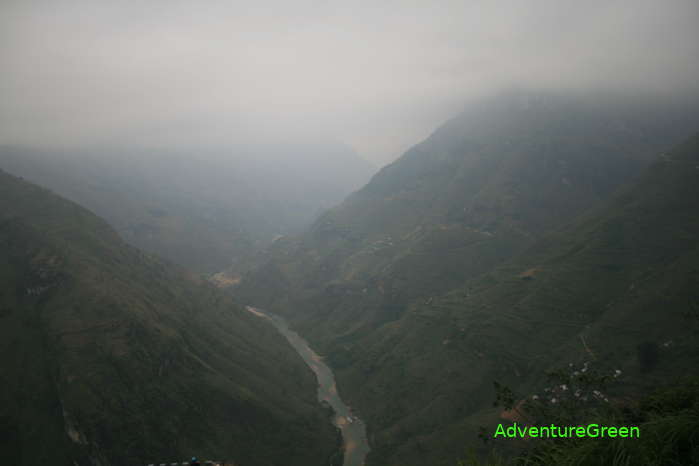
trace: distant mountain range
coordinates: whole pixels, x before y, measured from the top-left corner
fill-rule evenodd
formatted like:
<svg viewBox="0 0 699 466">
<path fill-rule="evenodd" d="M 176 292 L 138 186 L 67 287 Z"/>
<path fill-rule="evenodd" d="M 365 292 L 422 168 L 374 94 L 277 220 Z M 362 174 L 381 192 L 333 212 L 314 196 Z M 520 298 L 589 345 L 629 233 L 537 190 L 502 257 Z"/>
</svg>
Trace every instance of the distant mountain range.
<svg viewBox="0 0 699 466">
<path fill-rule="evenodd" d="M 189 274 L 125 243 L 106 222 L 76 204 L 0 170 L 0 363 L 3 379 L 0 389 L 0 451 L 5 462 L 18 465 L 139 465 L 167 461 L 181 461 L 194 455 L 202 458 L 234 461 L 242 465 L 325 465 L 338 460 L 339 435 L 329 422 L 330 414 L 317 404 L 314 375 L 288 344 L 271 326 L 251 315 L 212 286 L 192 278 Z"/>
<path fill-rule="evenodd" d="M 235 292 L 242 300 L 288 315 L 298 330 L 325 354 L 336 371 L 341 392 L 367 421 L 372 447 L 369 465 L 453 464 L 469 444 L 475 444 L 478 425 L 495 422 L 498 413 L 492 409 L 493 379 L 509 382 L 519 390 L 535 390 L 547 367 L 591 357 L 588 351 L 631 372 L 627 387 L 652 386 L 696 365 L 697 348 L 692 339 L 692 325 L 681 316 L 698 303 L 699 231 L 699 147 L 697 138 L 669 150 L 699 128 L 696 104 L 560 97 L 548 94 L 515 92 L 473 106 L 375 175 L 369 184 L 320 217 L 303 236 L 279 240 L 264 253 L 261 266 L 246 276 Z M 641 343 L 658 347 L 669 342 L 651 376 L 640 378 L 636 349 Z"/>
<path fill-rule="evenodd" d="M 325 209 L 337 203 L 368 180 L 375 169 L 345 145 L 326 143 L 290 143 L 240 146 L 223 149 L 149 150 L 125 146 L 74 150 L 48 150 L 19 147 L 0 147 L 0 168 L 50 189 L 84 206 L 107 220 L 125 240 L 138 247 L 155 253 L 197 272 L 214 273 L 226 268 L 242 269 L 251 253 L 265 246 L 275 237 L 299 232 Z"/>
</svg>

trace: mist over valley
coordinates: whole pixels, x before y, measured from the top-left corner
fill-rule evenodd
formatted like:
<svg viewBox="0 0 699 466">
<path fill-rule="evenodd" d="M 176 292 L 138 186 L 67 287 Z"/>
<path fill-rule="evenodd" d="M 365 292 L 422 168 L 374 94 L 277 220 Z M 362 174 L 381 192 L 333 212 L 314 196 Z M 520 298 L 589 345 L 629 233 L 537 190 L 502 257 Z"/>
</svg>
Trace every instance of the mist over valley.
<svg viewBox="0 0 699 466">
<path fill-rule="evenodd" d="M 0 291 L 0 458 L 21 466 L 231 465 L 240 466 L 682 465 L 699 463 L 699 84 L 699 6 L 693 0 L 601 2 L 350 2 L 340 5 L 311 2 L 119 2 L 60 0 L 51 3 L 8 1 L 0 5 Z"/>
</svg>

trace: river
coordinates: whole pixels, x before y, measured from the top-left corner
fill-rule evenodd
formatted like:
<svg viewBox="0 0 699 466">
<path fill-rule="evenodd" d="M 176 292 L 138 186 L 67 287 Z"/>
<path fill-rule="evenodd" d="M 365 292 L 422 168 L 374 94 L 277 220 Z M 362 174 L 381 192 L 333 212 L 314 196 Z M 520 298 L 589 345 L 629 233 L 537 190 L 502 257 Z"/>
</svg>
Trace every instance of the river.
<svg viewBox="0 0 699 466">
<path fill-rule="evenodd" d="M 339 396 L 333 372 L 323 361 L 321 357 L 312 350 L 304 339 L 291 329 L 282 317 L 249 306 L 245 309 L 259 317 L 268 319 L 289 342 L 315 374 L 318 382 L 318 398 L 320 402 L 326 401 L 335 412 L 334 423 L 341 431 L 343 439 L 344 451 L 344 459 L 343 466 L 362 466 L 366 456 L 370 449 L 367 441 L 365 425 L 361 419 L 357 418 Z"/>
</svg>

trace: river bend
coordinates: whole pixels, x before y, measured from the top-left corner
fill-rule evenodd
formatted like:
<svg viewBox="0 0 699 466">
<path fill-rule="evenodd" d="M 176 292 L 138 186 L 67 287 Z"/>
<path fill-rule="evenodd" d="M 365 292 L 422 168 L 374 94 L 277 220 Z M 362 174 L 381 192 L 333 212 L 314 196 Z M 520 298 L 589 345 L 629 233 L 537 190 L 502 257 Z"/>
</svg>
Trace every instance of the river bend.
<svg viewBox="0 0 699 466">
<path fill-rule="evenodd" d="M 245 309 L 258 316 L 269 320 L 275 327 L 289 342 L 315 374 L 318 382 L 318 398 L 320 402 L 327 402 L 335 412 L 334 423 L 341 431 L 343 439 L 344 453 L 344 459 L 343 466 L 362 466 L 366 456 L 370 449 L 368 445 L 365 426 L 362 420 L 352 413 L 351 409 L 343 402 L 338 393 L 334 375 L 330 368 L 323 362 L 322 358 L 313 351 L 305 340 L 290 328 L 285 320 L 281 317 L 249 306 Z"/>
</svg>

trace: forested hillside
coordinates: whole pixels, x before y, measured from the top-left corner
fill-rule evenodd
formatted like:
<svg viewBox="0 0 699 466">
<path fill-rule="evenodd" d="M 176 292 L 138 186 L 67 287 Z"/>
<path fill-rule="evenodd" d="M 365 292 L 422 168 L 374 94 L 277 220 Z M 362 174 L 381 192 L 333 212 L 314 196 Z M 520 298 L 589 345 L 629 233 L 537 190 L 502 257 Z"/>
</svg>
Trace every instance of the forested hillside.
<svg viewBox="0 0 699 466">
<path fill-rule="evenodd" d="M 646 222 L 638 228 L 658 228 L 666 221 L 671 228 L 655 238 L 638 235 L 654 244 L 633 243 L 626 217 L 595 231 L 602 239 L 595 245 L 581 221 L 601 222 L 605 204 L 624 184 L 633 183 L 649 164 L 670 159 L 666 151 L 697 128 L 696 109 L 669 108 L 515 93 L 472 107 L 377 174 L 367 186 L 321 217 L 300 239 L 277 241 L 258 271 L 245 277 L 236 293 L 249 302 L 289 315 L 297 328 L 326 354 L 338 374 L 340 391 L 366 415 L 372 442 L 371 464 L 449 464 L 475 437 L 477 417 L 492 400 L 492 377 L 512 376 L 518 386 L 526 386 L 557 360 L 550 344 L 569 346 L 576 351 L 582 346 L 577 333 L 601 317 L 621 296 L 614 294 L 638 283 L 625 281 L 645 267 L 648 273 L 690 252 L 695 237 L 685 224 L 692 211 L 684 204 L 680 213 L 673 206 L 678 197 L 668 194 L 669 206 L 656 206 L 646 197 L 627 199 L 668 218 L 635 214 Z M 646 174 L 638 193 L 662 188 L 689 195 L 693 178 L 677 180 Z M 626 365 L 636 357 L 635 346 L 648 339 L 658 345 L 659 334 L 640 332 L 634 327 L 638 341 L 619 339 Z M 536 306 L 523 315 L 514 308 L 535 302 L 527 293 L 548 281 L 547 276 L 562 280 L 539 297 Z M 591 255 L 579 263 L 569 262 L 559 248 L 569 240 Z M 660 318 L 650 300 L 639 316 L 646 325 Z M 592 333 L 612 328 L 602 326 L 583 336 L 595 348 L 603 338 Z M 617 280 L 617 273 L 624 278 L 612 296 L 604 294 Z M 557 256 L 560 271 L 541 265 Z M 613 212 L 624 212 L 617 199 Z M 688 268 L 677 274 L 687 281 Z M 680 162 L 685 172 L 693 161 Z M 629 310 L 641 305 L 624 301 Z M 655 278 L 669 277 L 664 268 Z M 685 287 L 677 293 L 687 299 Z"/>
<path fill-rule="evenodd" d="M 194 455 L 204 458 L 233 460 L 243 465 L 326 465 L 335 454 L 339 440 L 326 412 L 317 404 L 314 375 L 280 335 L 209 285 L 195 281 L 183 272 L 125 243 L 106 222 L 73 203 L 50 192 L 0 171 L 0 350 L 3 381 L 0 390 L 0 449 L 6 462 L 19 465 L 146 464 L 165 461 L 180 461 Z"/>
<path fill-rule="evenodd" d="M 338 372 L 351 401 L 362 407 L 375 434 L 372 460 L 379 464 L 448 464 L 468 444 L 475 444 L 479 425 L 493 426 L 499 414 L 490 406 L 495 397 L 493 380 L 508 384 L 523 396 L 540 393 L 548 383 L 542 375 L 548 370 L 589 361 L 610 371 L 618 368 L 622 373 L 614 396 L 635 398 L 655 388 L 671 384 L 676 378 L 693 373 L 699 362 L 699 346 L 696 341 L 699 324 L 699 137 L 694 137 L 651 166 L 638 183 L 618 194 L 608 205 L 581 218 L 561 232 L 548 236 L 522 256 L 440 297 L 413 303 L 400 320 L 387 324 L 347 350 L 343 357 L 354 362 Z"/>
<path fill-rule="evenodd" d="M 538 240 L 604 200 L 668 148 L 692 132 L 694 123 L 699 124 L 699 107 L 644 105 L 518 92 L 486 100 L 467 109 L 391 165 L 383 168 L 368 184 L 337 207 L 329 210 L 300 238 L 279 240 L 258 261 L 264 264 L 257 273 L 250 273 L 236 292 L 250 301 L 284 313 L 292 313 L 303 330 L 310 332 L 317 343 L 338 342 L 345 337 L 354 338 L 400 316 L 410 302 L 445 292 L 519 254 Z"/>
</svg>

